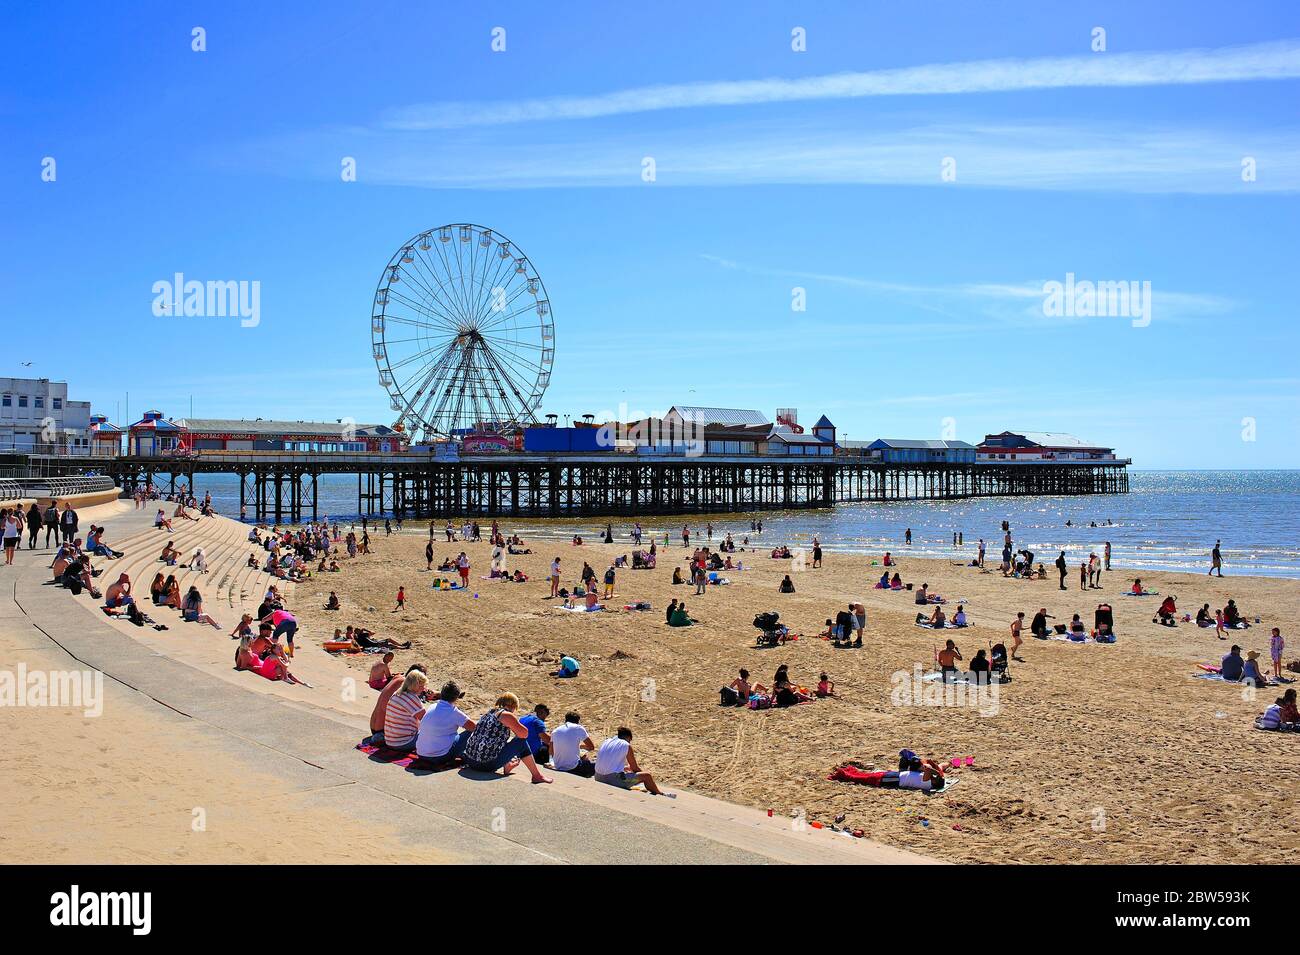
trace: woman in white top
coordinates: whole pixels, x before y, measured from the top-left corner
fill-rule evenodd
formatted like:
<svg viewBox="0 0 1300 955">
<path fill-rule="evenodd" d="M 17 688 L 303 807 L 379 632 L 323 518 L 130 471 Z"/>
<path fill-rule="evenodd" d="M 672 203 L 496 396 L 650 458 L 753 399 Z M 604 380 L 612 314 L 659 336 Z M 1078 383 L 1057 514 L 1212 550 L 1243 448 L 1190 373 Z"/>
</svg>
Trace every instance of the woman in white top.
<svg viewBox="0 0 1300 955">
<path fill-rule="evenodd" d="M 16 548 L 22 532 L 22 521 L 21 514 L 16 510 L 5 509 L 0 515 L 3 525 L 3 543 L 5 555 L 5 565 L 12 565 Z"/>
</svg>

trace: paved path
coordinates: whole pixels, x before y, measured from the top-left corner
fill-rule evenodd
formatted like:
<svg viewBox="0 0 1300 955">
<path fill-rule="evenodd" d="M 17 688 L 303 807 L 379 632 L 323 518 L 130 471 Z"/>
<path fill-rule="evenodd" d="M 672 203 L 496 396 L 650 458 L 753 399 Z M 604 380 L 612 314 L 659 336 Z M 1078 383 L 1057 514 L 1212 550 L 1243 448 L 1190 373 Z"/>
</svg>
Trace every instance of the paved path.
<svg viewBox="0 0 1300 955">
<path fill-rule="evenodd" d="M 294 798 L 279 806 L 338 812 L 376 830 L 374 838 L 398 840 L 427 859 L 503 863 L 924 863 L 934 861 L 868 840 L 854 839 L 825 830 L 795 830 L 788 820 L 769 819 L 759 811 L 683 791 L 674 799 L 618 790 L 558 773 L 552 786 L 532 786 L 522 771 L 506 778 L 456 771 L 420 773 L 370 761 L 353 748 L 365 732 L 369 700 L 343 701 L 323 678 L 329 673 L 336 688 L 352 672 L 305 640 L 293 668 L 318 685 L 311 693 L 232 671 L 232 643 L 222 631 L 179 622 L 171 612 L 157 613 L 172 629 L 162 634 L 107 619 L 91 599 L 48 585 L 48 551 L 22 552 L 16 565 L 0 574 L 0 668 L 12 669 L 18 661 L 55 668 L 84 667 L 105 673 L 105 721 L 128 708 L 155 722 L 159 741 L 185 741 L 188 754 L 229 761 L 261 779 L 270 778 Z M 187 547 L 206 542 L 214 571 L 204 579 L 208 605 L 228 631 L 243 601 L 258 602 L 266 575 L 237 579 L 248 548 L 240 543 L 247 529 L 224 519 L 208 519 L 176 531 Z M 129 551 L 127 561 L 105 562 L 97 585 L 105 588 L 128 564 L 139 593 L 146 593 L 163 537 L 150 526 L 152 513 L 110 505 L 102 515 L 110 539 Z M 367 837 L 351 833 L 357 862 L 374 860 Z M 213 588 L 229 594 L 229 606 L 212 598 Z M 292 808 L 280 822 L 295 826 Z M 42 711 L 26 711 L 24 717 L 42 718 Z M 304 858 L 271 858 L 275 861 L 312 861 Z M 57 821 L 75 829 L 74 819 Z"/>
</svg>

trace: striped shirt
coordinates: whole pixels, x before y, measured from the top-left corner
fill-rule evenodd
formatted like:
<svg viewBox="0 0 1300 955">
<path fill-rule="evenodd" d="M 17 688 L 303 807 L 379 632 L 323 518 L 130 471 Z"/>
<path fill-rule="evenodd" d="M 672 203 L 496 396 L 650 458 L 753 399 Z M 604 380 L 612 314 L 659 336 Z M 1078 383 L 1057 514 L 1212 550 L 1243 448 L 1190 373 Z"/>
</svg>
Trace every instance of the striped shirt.
<svg viewBox="0 0 1300 955">
<path fill-rule="evenodd" d="M 419 723 L 417 716 L 423 709 L 423 703 L 417 694 L 399 691 L 391 697 L 386 708 L 384 724 L 384 735 L 385 743 L 391 746 L 402 746 L 410 743 L 416 737 Z"/>
</svg>

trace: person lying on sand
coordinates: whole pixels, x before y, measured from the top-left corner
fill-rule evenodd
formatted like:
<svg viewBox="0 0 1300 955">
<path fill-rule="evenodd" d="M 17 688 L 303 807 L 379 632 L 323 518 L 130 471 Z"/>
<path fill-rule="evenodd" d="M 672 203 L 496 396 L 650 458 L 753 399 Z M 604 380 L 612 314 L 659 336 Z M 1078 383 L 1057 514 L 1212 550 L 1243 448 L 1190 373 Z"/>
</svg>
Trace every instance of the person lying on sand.
<svg viewBox="0 0 1300 955">
<path fill-rule="evenodd" d="M 375 648 L 395 650 L 411 649 L 411 642 L 407 641 L 403 643 L 390 638 L 376 639 L 373 632 L 367 629 L 348 625 L 343 639 L 353 641 L 360 649 L 370 649 Z"/>
</svg>

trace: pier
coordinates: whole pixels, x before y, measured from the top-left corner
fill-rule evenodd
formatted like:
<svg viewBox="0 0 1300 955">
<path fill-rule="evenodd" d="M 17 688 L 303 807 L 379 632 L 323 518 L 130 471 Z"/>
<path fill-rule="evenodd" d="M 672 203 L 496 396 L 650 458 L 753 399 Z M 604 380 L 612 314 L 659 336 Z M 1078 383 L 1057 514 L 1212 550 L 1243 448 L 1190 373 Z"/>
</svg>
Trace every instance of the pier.
<svg viewBox="0 0 1300 955">
<path fill-rule="evenodd" d="M 319 516 L 319 480 L 324 475 L 354 475 L 357 482 L 357 512 L 368 516 L 399 515 L 405 518 L 496 517 L 548 518 L 739 512 L 826 508 L 849 502 L 940 500 L 1002 496 L 1111 494 L 1128 492 L 1127 460 L 1080 463 L 955 463 L 893 464 L 841 456 L 802 460 L 797 456 L 743 456 L 737 457 L 621 454 L 551 455 L 525 453 L 468 455 L 450 461 L 422 453 L 303 453 L 255 452 L 200 452 L 175 457 L 143 455 L 32 461 L 32 469 L 72 475 L 93 466 L 128 491 L 149 483 L 171 490 L 183 484 L 194 489 L 196 475 L 229 474 L 239 477 L 241 507 L 258 520 L 297 522 Z"/>
</svg>

